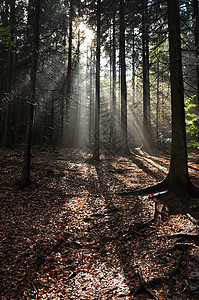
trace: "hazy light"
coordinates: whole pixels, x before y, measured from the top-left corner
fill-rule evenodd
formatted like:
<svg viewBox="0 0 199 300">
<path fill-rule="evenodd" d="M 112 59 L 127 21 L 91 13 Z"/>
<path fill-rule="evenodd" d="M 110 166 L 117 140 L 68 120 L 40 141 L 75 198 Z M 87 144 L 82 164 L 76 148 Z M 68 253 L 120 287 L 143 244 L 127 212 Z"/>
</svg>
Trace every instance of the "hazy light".
<svg viewBox="0 0 199 300">
<path fill-rule="evenodd" d="M 95 36 L 94 32 L 90 29 L 82 22 L 81 22 L 79 26 L 80 33 L 83 38 L 84 38 L 83 42 L 81 44 L 81 50 L 87 50 L 88 47 L 91 47 L 93 41 Z"/>
</svg>

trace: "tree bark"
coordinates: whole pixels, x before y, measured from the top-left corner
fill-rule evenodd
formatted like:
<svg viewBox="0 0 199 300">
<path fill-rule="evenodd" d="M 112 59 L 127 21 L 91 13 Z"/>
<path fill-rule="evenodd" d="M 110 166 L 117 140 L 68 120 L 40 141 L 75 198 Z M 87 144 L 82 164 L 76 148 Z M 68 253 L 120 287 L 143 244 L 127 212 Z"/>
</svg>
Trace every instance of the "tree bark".
<svg viewBox="0 0 199 300">
<path fill-rule="evenodd" d="M 30 168 L 31 156 L 32 140 L 32 136 L 34 124 L 34 119 L 36 99 L 36 83 L 37 71 L 38 59 L 39 43 L 40 29 L 39 25 L 40 19 L 40 15 L 41 5 L 40 0 L 35 0 L 34 3 L 34 16 L 33 20 L 31 20 L 33 23 L 33 27 L 32 54 L 31 64 L 30 85 L 30 98 L 28 104 L 28 118 L 26 132 L 26 138 L 24 154 L 22 170 L 20 183 L 23 187 L 29 185 L 30 181 Z"/>
<path fill-rule="evenodd" d="M 148 20 L 148 0 L 142 0 L 142 44 L 143 50 L 142 48 L 143 56 L 143 144 L 146 149 L 150 149 L 151 147 L 152 142 L 151 127 L 151 122 L 150 101 L 150 92 L 149 71 L 149 46 L 148 25 L 149 27 Z"/>
<path fill-rule="evenodd" d="M 69 131 L 70 125 L 69 127 L 70 119 L 70 111 L 71 93 L 72 75 L 72 50 L 73 32 L 73 0 L 70 0 L 70 6 L 69 25 L 69 29 L 68 48 L 68 58 L 67 75 L 66 94 L 66 128 L 65 137 L 63 137 L 64 143 L 68 146 L 70 142 L 70 136 Z"/>
<path fill-rule="evenodd" d="M 184 91 L 183 82 L 182 67 L 181 48 L 180 29 L 179 6 L 179 0 L 168 0 L 168 15 L 169 37 L 170 70 L 171 92 L 172 120 L 172 143 L 171 154 L 170 169 L 168 177 L 169 183 L 169 188 L 176 193 L 181 191 L 188 192 L 188 188 L 190 183 L 188 172 L 187 159 L 186 136 L 185 123 L 184 98 Z"/>
<path fill-rule="evenodd" d="M 95 115 L 95 124 L 94 143 L 94 150 L 93 157 L 95 160 L 99 160 L 100 158 L 99 150 L 100 146 L 99 142 L 100 138 L 100 44 L 101 24 L 101 0 L 97 0 L 97 40 L 96 59 L 96 88 Z"/>
<path fill-rule="evenodd" d="M 93 139 L 93 119 L 94 111 L 93 113 L 94 103 L 93 86 L 93 50 L 91 45 L 90 54 L 90 74 L 89 79 L 90 83 L 89 96 L 89 143 L 90 147 L 92 147 Z"/>
<path fill-rule="evenodd" d="M 112 149 L 115 150 L 117 146 L 116 143 L 117 119 L 116 121 L 117 116 L 116 103 L 116 36 L 115 29 L 116 25 L 115 14 L 115 9 L 114 11 L 113 20 L 112 29 L 113 27 L 112 38 L 112 92 L 111 111 L 111 137 Z"/>
<path fill-rule="evenodd" d="M 121 134 L 120 139 L 121 141 L 120 152 L 124 154 L 128 154 L 129 153 L 128 142 L 128 138 L 127 117 L 127 97 L 126 76 L 126 72 L 125 51 L 125 27 L 124 6 L 124 0 L 120 0 L 120 51 L 121 71 Z"/>
<path fill-rule="evenodd" d="M 3 133 L 2 142 L 3 147 L 8 147 L 11 145 L 10 130 L 10 114 L 11 98 L 12 82 L 13 62 L 13 53 L 9 50 L 7 54 L 7 66 L 8 72 L 7 70 L 6 87 L 6 95 L 7 93 L 6 100 L 5 108 L 4 125 L 4 129 Z M 13 40 L 14 27 L 15 23 L 15 0 L 13 0 L 9 2 L 10 4 L 9 23 L 11 35 L 11 39 Z"/>
<path fill-rule="evenodd" d="M 193 0 L 193 16 L 195 23 L 194 29 L 195 41 L 195 46 L 196 64 L 196 81 L 197 95 L 197 99 L 198 109 L 199 107 L 199 8 L 199 4 L 198 0 Z"/>
</svg>

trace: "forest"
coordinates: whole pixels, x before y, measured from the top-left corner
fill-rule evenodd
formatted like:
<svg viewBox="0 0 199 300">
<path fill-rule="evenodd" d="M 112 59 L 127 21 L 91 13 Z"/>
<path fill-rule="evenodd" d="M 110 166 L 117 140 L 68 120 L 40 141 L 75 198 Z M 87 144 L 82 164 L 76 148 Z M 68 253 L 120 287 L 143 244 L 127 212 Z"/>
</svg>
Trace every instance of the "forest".
<svg viewBox="0 0 199 300">
<path fill-rule="evenodd" d="M 0 5 L 0 254 L 0 300 L 60 299 L 101 300 L 118 299 L 199 300 L 199 177 L 198 171 L 199 157 L 199 0 L 193 0 L 42 0 L 1 0 Z"/>
</svg>

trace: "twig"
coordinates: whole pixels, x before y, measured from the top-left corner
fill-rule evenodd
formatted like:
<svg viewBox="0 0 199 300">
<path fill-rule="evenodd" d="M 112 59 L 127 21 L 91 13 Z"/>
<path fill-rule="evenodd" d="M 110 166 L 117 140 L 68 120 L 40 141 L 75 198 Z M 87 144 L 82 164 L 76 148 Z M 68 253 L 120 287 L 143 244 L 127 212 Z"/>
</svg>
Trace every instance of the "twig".
<svg viewBox="0 0 199 300">
<path fill-rule="evenodd" d="M 31 282 L 32 285 L 35 293 L 36 295 L 36 300 L 37 298 L 38 291 L 33 282 Z"/>
</svg>

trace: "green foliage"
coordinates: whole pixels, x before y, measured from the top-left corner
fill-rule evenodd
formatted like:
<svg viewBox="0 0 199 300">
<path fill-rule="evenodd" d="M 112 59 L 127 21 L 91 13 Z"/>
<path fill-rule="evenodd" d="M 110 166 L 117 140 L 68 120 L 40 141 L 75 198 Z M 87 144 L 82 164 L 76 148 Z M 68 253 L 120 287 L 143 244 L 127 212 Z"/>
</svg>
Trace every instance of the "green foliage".
<svg viewBox="0 0 199 300">
<path fill-rule="evenodd" d="M 186 125 L 186 130 L 188 137 L 188 147 L 199 148 L 199 143 L 198 139 L 199 135 L 199 115 L 192 112 L 192 109 L 198 106 L 196 105 L 198 104 L 193 103 L 193 101 L 196 96 L 197 95 L 190 97 L 185 103 L 186 120 L 185 118 Z"/>
<path fill-rule="evenodd" d="M 9 26 L 5 27 L 1 27 L 0 30 L 0 44 L 4 46 L 2 47 L 8 48 L 6 49 L 12 50 L 16 48 L 16 46 L 12 39 L 12 34 L 11 34 Z"/>
</svg>

